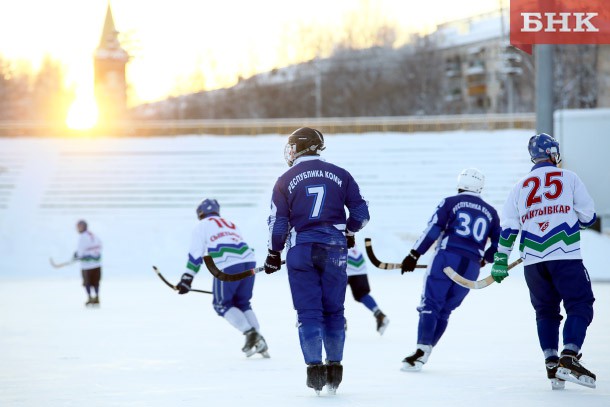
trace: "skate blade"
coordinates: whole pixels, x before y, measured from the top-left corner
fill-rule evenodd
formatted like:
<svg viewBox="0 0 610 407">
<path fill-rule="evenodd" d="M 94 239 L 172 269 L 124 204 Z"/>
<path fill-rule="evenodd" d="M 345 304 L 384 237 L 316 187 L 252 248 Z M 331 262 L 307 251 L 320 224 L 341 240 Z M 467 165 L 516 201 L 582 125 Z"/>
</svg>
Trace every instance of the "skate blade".
<svg viewBox="0 0 610 407">
<path fill-rule="evenodd" d="M 336 395 L 337 391 L 337 388 L 335 388 L 328 386 L 327 389 L 327 394 L 330 395 L 334 395 L 332 396 Z"/>
<path fill-rule="evenodd" d="M 421 371 L 423 364 L 424 363 L 418 362 L 416 360 L 415 365 L 411 366 L 409 363 L 403 362 L 402 366 L 400 370 L 402 371 L 409 372 L 417 372 Z"/>
<path fill-rule="evenodd" d="M 264 358 L 270 358 L 270 353 L 269 355 L 268 351 L 261 351 L 263 352 L 259 352 L 262 356 Z"/>
<path fill-rule="evenodd" d="M 565 381 L 560 379 L 554 378 L 556 379 L 550 379 L 551 382 L 552 390 L 561 390 L 565 389 Z"/>
<path fill-rule="evenodd" d="M 591 388 L 596 388 L 596 381 L 592 377 L 584 375 L 577 377 L 571 374 L 571 370 L 563 367 L 559 367 L 556 373 L 556 377 L 561 379 L 567 381 L 580 385 Z"/>
</svg>

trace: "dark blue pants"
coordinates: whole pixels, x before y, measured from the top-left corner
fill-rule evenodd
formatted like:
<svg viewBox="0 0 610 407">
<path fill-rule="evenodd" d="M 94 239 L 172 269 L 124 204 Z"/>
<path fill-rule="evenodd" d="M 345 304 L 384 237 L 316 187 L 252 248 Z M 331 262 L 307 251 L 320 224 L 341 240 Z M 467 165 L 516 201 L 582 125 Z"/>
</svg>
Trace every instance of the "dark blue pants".
<svg viewBox="0 0 610 407">
<path fill-rule="evenodd" d="M 451 312 L 457 308 L 468 294 L 469 290 L 455 283 L 445 275 L 443 269 L 448 266 L 465 278 L 471 280 L 477 280 L 480 270 L 480 262 L 443 250 L 436 253 L 426 276 L 420 305 L 416 308 L 419 312 L 418 336 L 417 343 L 427 345 L 435 346 L 438 342 L 446 329 Z"/>
<path fill-rule="evenodd" d="M 235 307 L 243 311 L 251 309 L 250 301 L 252 297 L 255 278 L 253 276 L 242 280 L 233 282 L 224 282 L 214 278 L 213 287 L 213 305 L 215 310 L 219 316 L 223 316 L 230 308 Z M 223 270 L 224 273 L 231 274 L 236 274 L 253 268 L 256 266 L 255 262 L 247 262 L 231 266 Z"/>
<path fill-rule="evenodd" d="M 525 277 L 530 293 L 531 302 L 535 310 L 538 335 L 542 350 L 558 350 L 560 320 L 563 320 L 560 311 L 560 305 L 562 301 L 567 315 L 563 331 L 563 345 L 577 352 L 583 345 L 587 329 L 593 318 L 593 307 L 594 297 L 588 273 L 581 260 L 557 260 L 538 263 L 524 267 Z"/>
<path fill-rule="evenodd" d="M 317 243 L 307 243 L 294 246 L 288 252 L 286 259 L 289 281 L 294 308 L 297 312 L 299 327 L 299 337 L 304 359 L 307 364 L 322 363 L 322 346 L 325 351 L 327 361 L 342 361 L 345 336 L 344 302 L 347 284 L 346 268 L 347 264 L 347 251 L 345 247 L 328 245 Z"/>
</svg>

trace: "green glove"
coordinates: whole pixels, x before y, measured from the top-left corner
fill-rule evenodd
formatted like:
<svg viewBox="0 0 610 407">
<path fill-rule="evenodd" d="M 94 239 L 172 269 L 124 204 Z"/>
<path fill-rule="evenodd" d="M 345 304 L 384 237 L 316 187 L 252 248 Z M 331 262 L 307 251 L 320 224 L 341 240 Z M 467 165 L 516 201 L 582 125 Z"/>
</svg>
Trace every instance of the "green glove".
<svg viewBox="0 0 610 407">
<path fill-rule="evenodd" d="M 494 263 L 491 270 L 491 275 L 496 282 L 499 283 L 508 276 L 508 256 L 502 253 L 496 252 L 494 255 Z"/>
</svg>

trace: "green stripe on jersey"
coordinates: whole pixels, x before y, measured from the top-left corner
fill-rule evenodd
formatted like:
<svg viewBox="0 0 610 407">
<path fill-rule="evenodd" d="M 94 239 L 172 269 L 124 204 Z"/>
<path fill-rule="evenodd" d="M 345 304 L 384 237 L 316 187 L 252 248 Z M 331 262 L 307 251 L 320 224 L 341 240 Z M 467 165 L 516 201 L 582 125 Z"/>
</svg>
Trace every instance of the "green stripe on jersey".
<svg viewBox="0 0 610 407">
<path fill-rule="evenodd" d="M 196 265 L 189 261 L 186 267 L 191 270 L 195 273 L 199 273 L 198 272 L 200 269 L 201 265 Z"/>
<path fill-rule="evenodd" d="M 357 268 L 361 267 L 365 262 L 364 258 L 362 258 L 358 261 L 352 260 L 353 259 L 348 259 L 347 263 L 351 266 Z"/>
<path fill-rule="evenodd" d="M 523 251 L 525 247 L 529 248 L 537 252 L 543 252 L 552 246 L 558 243 L 563 241 L 567 246 L 571 245 L 580 241 L 580 232 L 578 231 L 572 235 L 568 235 L 565 231 L 562 231 L 552 236 L 544 242 L 540 243 L 533 241 L 529 239 L 525 239 L 521 242 L 520 247 L 520 251 Z"/>
<path fill-rule="evenodd" d="M 510 234 L 508 238 L 506 239 L 500 237 L 499 241 L 499 245 L 506 248 L 510 249 L 513 245 L 518 234 Z"/>
<path fill-rule="evenodd" d="M 228 253 L 243 255 L 247 250 L 248 252 L 249 248 L 246 244 L 240 248 L 235 248 L 225 247 L 221 248 L 218 252 L 213 252 L 209 255 L 213 258 L 218 258 L 223 256 Z"/>
</svg>

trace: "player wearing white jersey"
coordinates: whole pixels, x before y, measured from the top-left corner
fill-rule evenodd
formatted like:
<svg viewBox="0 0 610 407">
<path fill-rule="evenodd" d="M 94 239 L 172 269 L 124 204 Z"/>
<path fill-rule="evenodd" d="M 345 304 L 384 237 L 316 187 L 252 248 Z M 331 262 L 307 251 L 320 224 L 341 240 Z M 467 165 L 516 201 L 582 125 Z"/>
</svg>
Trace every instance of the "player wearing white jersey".
<svg viewBox="0 0 610 407">
<path fill-rule="evenodd" d="M 89 298 L 85 304 L 86 306 L 95 305 L 99 305 L 99 285 L 101 278 L 101 252 L 102 246 L 101 242 L 97 236 L 88 230 L 87 222 L 83 220 L 79 220 L 76 225 L 79 236 L 77 248 L 74 254 L 74 260 L 80 261 L 83 284 Z"/>
<path fill-rule="evenodd" d="M 382 336 L 390 321 L 380 309 L 375 300 L 370 294 L 370 287 L 367 274 L 366 264 L 363 256 L 356 246 L 348 249 L 347 268 L 348 284 L 355 300 L 361 303 L 373 312 L 376 322 L 376 329 Z"/>
<path fill-rule="evenodd" d="M 587 328 L 592 321 L 594 296 L 587 271 L 583 264 L 580 248 L 580 230 L 593 225 L 596 219 L 593 200 L 582 181 L 574 172 L 557 167 L 560 162 L 559 143 L 549 135 L 542 133 L 532 137 L 529 142 L 529 152 L 535 167 L 513 187 L 503 209 L 501 237 L 491 274 L 498 283 L 508 276 L 507 267 L 508 260 L 519 231 L 521 232 L 519 247 L 524 264 L 525 279 L 529 289 L 531 302 L 535 310 L 539 342 L 545 357 L 548 378 L 551 379 L 553 389 L 563 388 L 566 380 L 594 388 L 596 376 L 581 365 L 578 356 L 586 335 Z M 563 330 L 563 351 L 558 355 L 559 343 L 560 307 L 562 301 L 567 315 Z"/>
<path fill-rule="evenodd" d="M 236 274 L 254 268 L 256 264 L 253 251 L 244 240 L 240 231 L 235 224 L 221 217 L 219 203 L 214 199 L 205 199 L 199 205 L 196 210 L 199 221 L 193 231 L 186 270 L 177 286 L 179 294 L 185 294 L 189 292 L 193 278 L 199 271 L 205 254 L 211 256 L 218 267 L 228 274 Z M 218 279 L 214 279 L 213 288 L 213 306 L 218 315 L 225 318 L 229 323 L 245 335 L 246 340 L 242 350 L 248 357 L 260 352 L 264 357 L 268 357 L 266 340 L 259 334 L 260 325 L 250 303 L 252 296 L 255 276 L 233 282 L 224 282 Z"/>
</svg>

